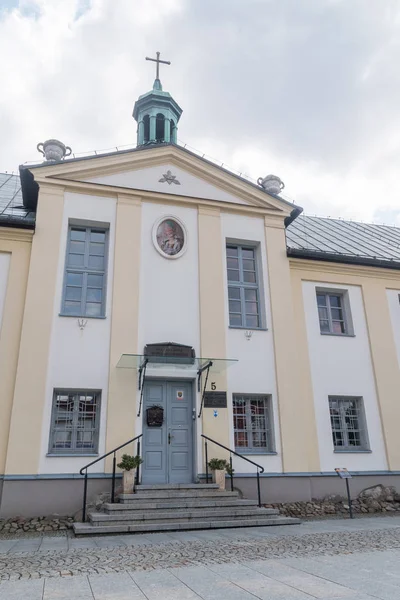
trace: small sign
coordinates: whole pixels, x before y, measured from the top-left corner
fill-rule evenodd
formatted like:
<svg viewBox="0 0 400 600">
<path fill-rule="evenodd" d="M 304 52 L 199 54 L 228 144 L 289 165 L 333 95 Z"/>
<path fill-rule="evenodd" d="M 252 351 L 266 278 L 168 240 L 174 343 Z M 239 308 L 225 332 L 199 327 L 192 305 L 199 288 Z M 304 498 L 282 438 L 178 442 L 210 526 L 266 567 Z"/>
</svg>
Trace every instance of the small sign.
<svg viewBox="0 0 400 600">
<path fill-rule="evenodd" d="M 353 477 L 351 475 L 346 468 L 335 468 L 335 471 L 339 477 L 345 479 L 349 479 Z"/>
<path fill-rule="evenodd" d="M 176 395 L 176 399 L 179 400 L 184 400 L 184 391 L 182 390 L 178 390 Z"/>
<path fill-rule="evenodd" d="M 218 410 L 216 409 L 214 409 L 214 417 L 218 417 Z"/>
<path fill-rule="evenodd" d="M 227 408 L 227 392 L 219 391 L 206 391 L 204 395 L 204 408 Z"/>
</svg>

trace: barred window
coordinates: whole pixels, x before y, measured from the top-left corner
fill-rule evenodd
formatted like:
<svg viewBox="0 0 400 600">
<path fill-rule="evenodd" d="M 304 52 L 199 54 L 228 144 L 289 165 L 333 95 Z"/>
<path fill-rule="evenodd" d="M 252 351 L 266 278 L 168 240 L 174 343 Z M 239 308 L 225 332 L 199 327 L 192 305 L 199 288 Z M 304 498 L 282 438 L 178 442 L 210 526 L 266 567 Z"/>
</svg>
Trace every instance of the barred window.
<svg viewBox="0 0 400 600">
<path fill-rule="evenodd" d="M 263 453 L 274 451 L 271 399 L 269 396 L 251 395 L 242 395 L 234 394 L 233 399 L 234 439 L 236 451 L 242 451 Z"/>
<path fill-rule="evenodd" d="M 243 327 L 251 329 L 261 328 L 260 297 L 257 269 L 257 264 L 256 249 L 252 247 L 229 245 L 226 247 L 227 261 L 228 295 L 229 303 L 229 323 L 231 327 Z"/>
<path fill-rule="evenodd" d="M 364 410 L 363 399 L 359 397 L 329 397 L 330 416 L 334 449 L 338 451 L 367 450 L 369 449 L 367 430 Z"/>
<path fill-rule="evenodd" d="M 107 242 L 107 230 L 93 227 L 70 226 L 68 233 L 68 242 L 62 306 L 62 314 L 86 317 L 97 317 L 105 315 L 105 293 Z"/>
<path fill-rule="evenodd" d="M 54 454 L 97 454 L 98 450 L 99 422 L 100 418 L 100 392 L 82 391 L 55 390 L 53 400 L 49 453 Z"/>
</svg>

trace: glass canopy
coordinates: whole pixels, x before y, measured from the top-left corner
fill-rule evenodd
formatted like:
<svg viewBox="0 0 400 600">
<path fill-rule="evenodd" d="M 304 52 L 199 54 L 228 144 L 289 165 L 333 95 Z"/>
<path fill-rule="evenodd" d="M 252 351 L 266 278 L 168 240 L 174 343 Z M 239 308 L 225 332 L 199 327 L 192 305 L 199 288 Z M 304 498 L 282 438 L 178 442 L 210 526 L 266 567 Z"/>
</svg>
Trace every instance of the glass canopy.
<svg viewBox="0 0 400 600">
<path fill-rule="evenodd" d="M 221 359 L 200 357 L 196 358 L 186 357 L 158 356 L 148 356 L 141 354 L 122 354 L 116 366 L 119 368 L 138 369 L 142 367 L 145 360 L 147 359 L 147 367 L 152 369 L 155 368 L 175 368 L 191 370 L 199 370 L 206 366 L 211 362 L 210 373 L 220 373 L 224 371 L 232 365 L 237 363 L 238 359 Z"/>
</svg>

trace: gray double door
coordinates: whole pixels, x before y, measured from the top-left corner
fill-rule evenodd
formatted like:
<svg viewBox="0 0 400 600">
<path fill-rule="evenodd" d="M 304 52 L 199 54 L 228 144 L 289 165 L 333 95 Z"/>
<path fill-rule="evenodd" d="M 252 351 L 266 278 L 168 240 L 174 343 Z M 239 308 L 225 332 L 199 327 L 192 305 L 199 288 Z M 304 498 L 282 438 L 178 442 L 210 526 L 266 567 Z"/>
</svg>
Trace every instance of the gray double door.
<svg viewBox="0 0 400 600">
<path fill-rule="evenodd" d="M 177 483 L 193 483 L 193 456 L 194 434 L 193 395 L 191 383 L 183 381 L 148 380 L 145 384 L 143 406 L 143 448 L 142 483 L 146 484 Z M 163 409 L 162 425 L 157 425 L 151 417 L 152 411 L 161 412 L 159 408 Z"/>
</svg>

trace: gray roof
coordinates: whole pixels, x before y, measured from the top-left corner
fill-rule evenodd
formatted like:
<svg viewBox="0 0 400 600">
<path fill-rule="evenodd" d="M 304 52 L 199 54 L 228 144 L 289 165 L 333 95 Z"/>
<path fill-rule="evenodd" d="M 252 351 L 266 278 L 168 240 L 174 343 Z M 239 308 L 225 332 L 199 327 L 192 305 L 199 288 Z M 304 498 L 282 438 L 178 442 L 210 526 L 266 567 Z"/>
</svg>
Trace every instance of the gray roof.
<svg viewBox="0 0 400 600">
<path fill-rule="evenodd" d="M 370 224 L 327 218 L 300 215 L 286 229 L 288 254 L 294 256 L 302 256 L 306 258 L 318 258 L 322 260 L 332 260 L 334 256 L 341 261 L 363 264 L 377 264 L 384 266 L 400 268 L 400 229 L 393 226 Z"/>
<path fill-rule="evenodd" d="M 21 226 L 25 227 L 29 226 L 33 227 L 35 222 L 35 213 L 24 207 L 21 188 L 21 183 L 19 174 L 0 173 L 0 225 L 5 226 Z"/>
</svg>

